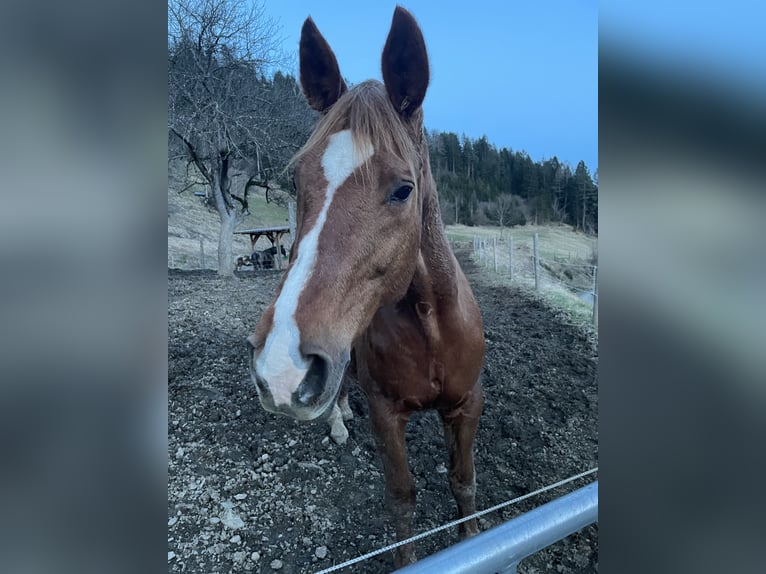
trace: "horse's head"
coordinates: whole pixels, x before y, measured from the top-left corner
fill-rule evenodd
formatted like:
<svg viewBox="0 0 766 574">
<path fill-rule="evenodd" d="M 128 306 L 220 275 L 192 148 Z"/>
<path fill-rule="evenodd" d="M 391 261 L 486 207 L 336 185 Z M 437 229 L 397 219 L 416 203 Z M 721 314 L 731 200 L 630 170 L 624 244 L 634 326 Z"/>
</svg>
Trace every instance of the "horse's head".
<svg viewBox="0 0 766 574">
<path fill-rule="evenodd" d="M 334 54 L 310 18 L 303 25 L 300 46 L 300 80 L 309 104 L 323 114 L 311 137 L 293 161 L 297 194 L 297 229 L 289 266 L 274 300 L 264 312 L 250 342 L 252 349 L 252 375 L 264 408 L 303 420 L 312 420 L 328 410 L 337 395 L 354 340 L 368 327 L 375 312 L 383 305 L 402 299 L 415 272 L 420 244 L 423 194 L 431 179 L 422 124 L 422 104 L 430 76 L 424 40 L 416 22 L 407 11 L 397 7 L 382 55 L 383 83 L 368 80 L 348 91 Z"/>
</svg>

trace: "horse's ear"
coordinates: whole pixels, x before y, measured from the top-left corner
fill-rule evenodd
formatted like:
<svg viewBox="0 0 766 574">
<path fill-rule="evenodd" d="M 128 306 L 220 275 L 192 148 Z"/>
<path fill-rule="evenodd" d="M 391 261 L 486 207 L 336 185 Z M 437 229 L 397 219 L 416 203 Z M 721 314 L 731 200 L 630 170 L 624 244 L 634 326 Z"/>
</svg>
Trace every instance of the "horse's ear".
<svg viewBox="0 0 766 574">
<path fill-rule="evenodd" d="M 310 16 L 305 21 L 302 28 L 299 53 L 300 65 L 300 79 L 303 90 L 310 106 L 320 112 L 324 112 L 336 102 L 347 89 L 346 85 L 340 73 L 336 57 L 327 42 L 321 34 Z"/>
<path fill-rule="evenodd" d="M 404 8 L 397 6 L 394 13 L 391 28 L 382 55 L 382 73 L 388 94 L 396 110 L 408 119 L 422 104 L 429 81 L 429 67 L 426 47 L 422 33 L 413 16 Z"/>
</svg>

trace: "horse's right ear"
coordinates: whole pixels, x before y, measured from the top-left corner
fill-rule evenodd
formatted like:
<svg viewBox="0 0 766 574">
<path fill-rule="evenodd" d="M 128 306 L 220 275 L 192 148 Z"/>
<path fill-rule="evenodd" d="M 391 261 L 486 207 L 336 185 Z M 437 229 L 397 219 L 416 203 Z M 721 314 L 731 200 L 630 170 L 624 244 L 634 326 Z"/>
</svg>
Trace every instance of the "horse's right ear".
<svg viewBox="0 0 766 574">
<path fill-rule="evenodd" d="M 341 75 L 336 58 L 332 50 L 317 28 L 312 19 L 308 16 L 303 25 L 301 34 L 299 55 L 300 63 L 300 79 L 303 90 L 310 106 L 320 112 L 324 112 L 336 102 L 347 89 L 346 85 Z"/>
<path fill-rule="evenodd" d="M 391 28 L 382 55 L 382 72 L 385 86 L 394 107 L 404 118 L 410 118 L 423 102 L 429 82 L 429 66 L 425 42 L 421 31 L 413 16 L 404 8 L 397 6 L 394 13 Z"/>
</svg>

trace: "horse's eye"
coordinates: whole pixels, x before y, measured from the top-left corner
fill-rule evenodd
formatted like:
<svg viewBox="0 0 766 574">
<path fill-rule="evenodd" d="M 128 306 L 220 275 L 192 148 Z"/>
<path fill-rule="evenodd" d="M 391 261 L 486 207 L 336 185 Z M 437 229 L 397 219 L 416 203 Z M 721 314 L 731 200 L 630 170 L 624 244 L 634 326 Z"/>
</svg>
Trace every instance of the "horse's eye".
<svg viewBox="0 0 766 574">
<path fill-rule="evenodd" d="M 401 203 L 406 201 L 409 197 L 413 189 L 412 185 L 404 184 L 395 190 L 389 197 L 389 202 L 396 203 L 396 202 Z"/>
</svg>

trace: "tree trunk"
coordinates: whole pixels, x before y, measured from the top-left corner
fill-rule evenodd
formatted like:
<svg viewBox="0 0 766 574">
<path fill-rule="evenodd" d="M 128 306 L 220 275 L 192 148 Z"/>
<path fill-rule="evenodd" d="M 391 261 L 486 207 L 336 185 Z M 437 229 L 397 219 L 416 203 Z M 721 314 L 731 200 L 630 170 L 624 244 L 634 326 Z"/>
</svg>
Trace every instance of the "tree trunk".
<svg viewBox="0 0 766 574">
<path fill-rule="evenodd" d="M 233 276 L 235 264 L 232 251 L 233 235 L 238 219 L 236 211 L 232 210 L 225 216 L 221 215 L 221 224 L 218 247 L 218 270 L 219 276 L 225 277 L 229 277 Z"/>
<path fill-rule="evenodd" d="M 233 234 L 239 219 L 236 209 L 228 197 L 230 183 L 228 158 L 222 154 L 220 159 L 216 162 L 211 170 L 211 186 L 213 190 L 215 202 L 221 223 L 218 246 L 218 274 L 222 277 L 232 277 L 235 265 L 232 252 Z"/>
</svg>

